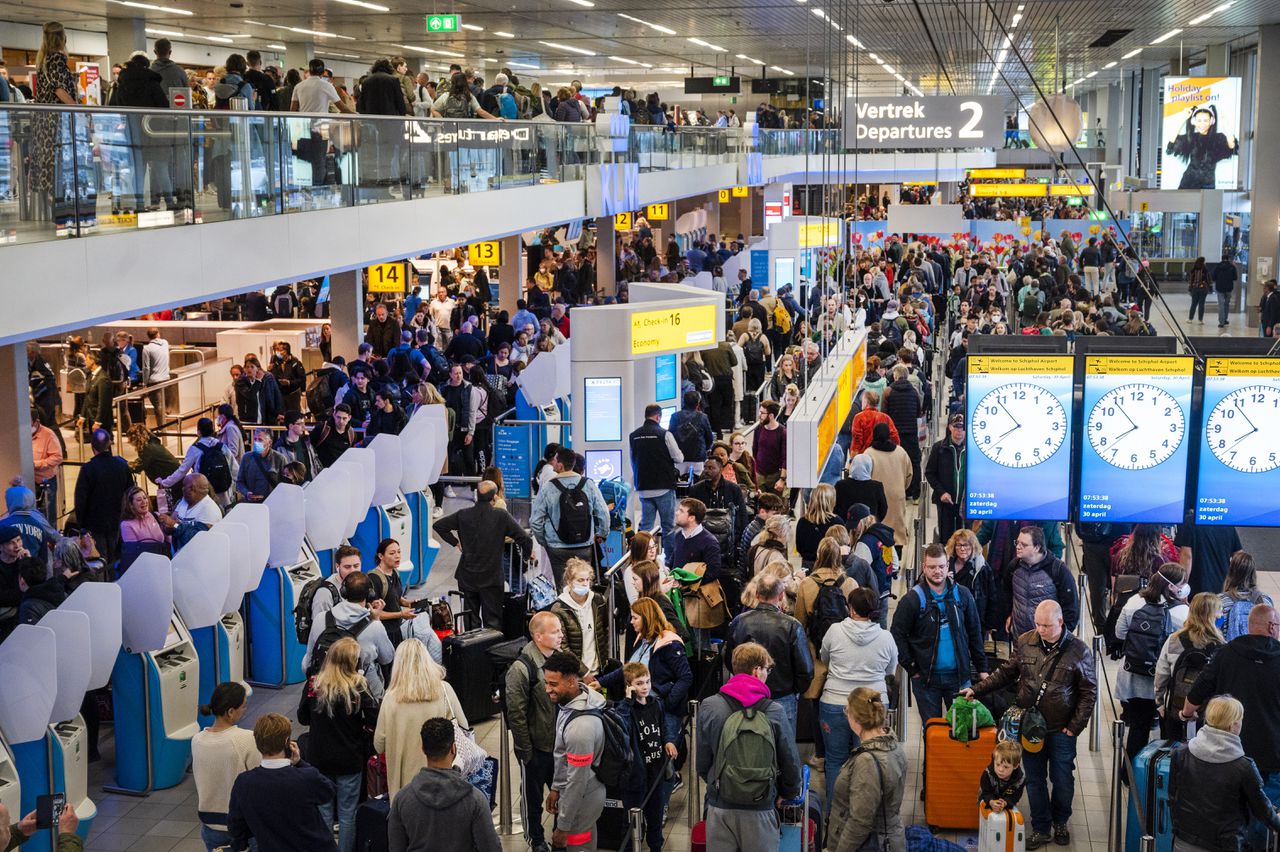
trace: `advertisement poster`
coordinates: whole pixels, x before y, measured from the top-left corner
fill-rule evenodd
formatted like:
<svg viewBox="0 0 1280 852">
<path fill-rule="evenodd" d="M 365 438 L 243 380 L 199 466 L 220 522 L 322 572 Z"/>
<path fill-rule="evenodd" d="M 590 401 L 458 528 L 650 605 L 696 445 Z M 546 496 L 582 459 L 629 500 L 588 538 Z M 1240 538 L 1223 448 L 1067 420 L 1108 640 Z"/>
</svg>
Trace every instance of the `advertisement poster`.
<svg viewBox="0 0 1280 852">
<path fill-rule="evenodd" d="M 103 104 L 100 74 L 100 66 L 96 63 L 76 62 L 75 68 L 81 100 L 84 105 L 99 106 Z"/>
<path fill-rule="evenodd" d="M 1275 499 L 1280 484 L 1280 446 L 1274 438 L 1280 431 L 1280 359 L 1254 358 L 1207 358 L 1203 414 L 1196 500 L 1196 523 L 1209 525 L 1280 526 L 1280 500 Z"/>
<path fill-rule="evenodd" d="M 1171 77 L 1164 78 L 1162 125 L 1160 189 L 1236 189 L 1238 184 L 1241 95 L 1241 79 L 1237 77 Z"/>
<path fill-rule="evenodd" d="M 1084 437 L 1081 448 L 1079 521 L 1083 522 L 1180 523 L 1184 516 L 1192 388 L 1193 358 L 1183 357 L 1088 356 L 1085 360 L 1085 378 L 1083 398 Z"/>
<path fill-rule="evenodd" d="M 1017 519 L 1062 520 L 1068 519 L 1073 408 L 1073 358 L 1069 356 L 970 356 L 968 363 L 966 474 L 966 512 L 968 519 Z"/>
</svg>

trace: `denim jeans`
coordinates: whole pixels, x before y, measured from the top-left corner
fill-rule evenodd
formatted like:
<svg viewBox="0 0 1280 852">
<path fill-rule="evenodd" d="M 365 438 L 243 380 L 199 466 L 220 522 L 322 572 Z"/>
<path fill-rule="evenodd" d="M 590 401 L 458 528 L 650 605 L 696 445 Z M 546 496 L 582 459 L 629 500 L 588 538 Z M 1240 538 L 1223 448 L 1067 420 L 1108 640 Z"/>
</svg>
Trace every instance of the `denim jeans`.
<svg viewBox="0 0 1280 852">
<path fill-rule="evenodd" d="M 674 521 L 674 515 L 676 503 L 675 490 L 668 490 L 655 497 L 641 497 L 641 531 L 652 531 L 656 516 L 661 525 L 661 533 L 663 545 L 663 550 L 669 560 L 672 552 L 675 528 Z"/>
<path fill-rule="evenodd" d="M 1216 293 L 1219 317 L 1219 326 L 1226 326 L 1228 322 L 1232 293 L 1228 292 L 1227 293 L 1220 292 Z"/>
<path fill-rule="evenodd" d="M 208 852 L 213 852 L 218 848 L 231 845 L 232 841 L 232 837 L 229 832 L 218 829 L 211 828 L 210 826 L 201 824 L 201 836 Z"/>
<path fill-rule="evenodd" d="M 333 825 L 335 821 L 339 824 L 339 852 L 353 852 L 355 845 L 355 818 L 358 805 L 362 779 L 359 773 L 349 775 L 329 776 L 336 786 L 336 820 L 333 800 L 320 806 L 320 811 L 327 827 Z"/>
<path fill-rule="evenodd" d="M 1198 320 L 1203 321 L 1205 305 L 1209 291 L 1207 288 L 1198 288 L 1190 290 L 1191 304 L 1188 319 L 1196 319 L 1198 314 Z"/>
<path fill-rule="evenodd" d="M 1058 731 L 1049 732 L 1041 752 L 1024 752 L 1023 762 L 1026 778 L 1026 787 L 1033 831 L 1048 833 L 1053 825 L 1066 825 L 1071 817 L 1074 791 L 1073 772 L 1078 738 Z"/>
<path fill-rule="evenodd" d="M 1246 831 L 1246 838 L 1255 850 L 1266 850 L 1269 830 L 1267 825 L 1251 816 Z M 1261 772 L 1264 792 L 1274 807 L 1280 800 L 1280 772 Z"/>
<path fill-rule="evenodd" d="M 841 768 L 853 750 L 860 746 L 860 738 L 850 729 L 844 706 L 819 702 L 818 711 L 825 751 L 825 794 L 824 805 L 825 813 L 829 814 L 833 797 L 835 784 Z"/>
<path fill-rule="evenodd" d="M 924 677 L 913 677 L 910 682 L 914 699 L 921 717 L 922 724 L 930 719 L 941 717 L 945 708 L 950 706 L 952 700 L 960 690 L 971 685 L 966 677 L 963 681 L 957 673 L 945 677 L 935 674 L 932 679 L 933 684 L 926 684 Z"/>
<path fill-rule="evenodd" d="M 798 711 L 798 695 L 794 694 L 778 696 L 772 699 L 774 703 L 781 705 L 785 714 L 789 730 L 789 737 L 790 741 L 794 742 L 796 737 L 797 717 Z"/>
</svg>

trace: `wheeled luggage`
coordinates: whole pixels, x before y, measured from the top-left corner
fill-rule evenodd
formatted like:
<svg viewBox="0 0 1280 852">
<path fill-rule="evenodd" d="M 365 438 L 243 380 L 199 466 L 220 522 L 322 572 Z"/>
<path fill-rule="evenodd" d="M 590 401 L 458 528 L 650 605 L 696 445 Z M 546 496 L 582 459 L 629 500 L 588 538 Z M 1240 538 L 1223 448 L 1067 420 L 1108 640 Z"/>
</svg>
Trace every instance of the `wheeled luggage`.
<svg viewBox="0 0 1280 852">
<path fill-rule="evenodd" d="M 1026 828 L 1022 814 L 1015 808 L 1008 808 L 998 813 L 991 810 L 983 803 L 979 803 L 979 843 L 978 852 L 1025 852 Z"/>
<path fill-rule="evenodd" d="M 821 799 L 817 791 L 810 789 L 810 770 L 805 764 L 802 768 L 802 794 L 794 800 L 784 800 L 779 809 L 780 834 L 778 852 L 819 852 L 823 847 L 823 809 Z"/>
<path fill-rule="evenodd" d="M 480 628 L 446 637 L 443 642 L 443 659 L 448 681 L 453 688 L 470 725 L 474 725 L 492 717 L 498 709 L 494 699 L 494 664 L 489 652 L 492 647 L 506 641 L 501 631 L 485 628 Z M 457 618 L 461 621 L 464 614 L 460 612 Z"/>
<path fill-rule="evenodd" d="M 628 824 L 628 811 L 619 796 L 609 792 L 606 796 L 604 808 L 596 825 L 596 836 L 597 848 L 601 850 L 611 850 L 638 849 L 643 847 L 643 838 L 639 844 L 628 842 L 624 848 L 623 841 L 627 838 Z"/>
<path fill-rule="evenodd" d="M 355 852 L 385 852 L 389 849 L 388 832 L 388 824 L 390 805 L 389 799 L 385 795 L 366 800 L 357 808 L 355 830 Z"/>
<path fill-rule="evenodd" d="M 1133 771 L 1129 792 L 1128 818 L 1126 824 L 1125 852 L 1139 852 L 1143 828 L 1155 838 L 1155 852 L 1173 852 L 1173 831 L 1169 799 L 1169 784 L 1172 743 L 1166 740 L 1156 740 L 1147 744 L 1132 761 Z M 1143 816 L 1142 820 L 1138 818 L 1139 808 Z"/>
<path fill-rule="evenodd" d="M 990 762 L 996 739 L 996 727 L 981 728 L 977 738 L 964 743 L 953 738 L 951 725 L 942 717 L 927 721 L 924 730 L 924 744 L 925 822 L 931 827 L 949 829 L 977 829 L 979 820 L 975 804 L 978 798 L 981 775 Z"/>
</svg>

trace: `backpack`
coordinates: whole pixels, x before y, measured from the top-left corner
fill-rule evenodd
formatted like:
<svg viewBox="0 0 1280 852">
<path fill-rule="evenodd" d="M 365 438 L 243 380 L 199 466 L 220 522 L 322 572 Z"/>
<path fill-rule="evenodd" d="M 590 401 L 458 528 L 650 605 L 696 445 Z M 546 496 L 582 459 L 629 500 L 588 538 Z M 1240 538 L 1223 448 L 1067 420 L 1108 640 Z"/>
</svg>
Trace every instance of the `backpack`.
<svg viewBox="0 0 1280 852">
<path fill-rule="evenodd" d="M 196 464 L 197 472 L 205 476 L 209 481 L 213 493 L 222 493 L 230 489 L 232 482 L 231 469 L 224 448 L 220 442 L 212 445 L 201 445 L 200 455 Z"/>
<path fill-rule="evenodd" d="M 461 96 L 450 94 L 446 100 L 442 114 L 445 118 L 468 119 L 473 117 L 473 108 L 470 101 L 470 95 Z"/>
<path fill-rule="evenodd" d="M 1182 710 L 1185 701 L 1197 679 L 1207 666 L 1216 651 L 1220 646 L 1215 643 L 1203 649 L 1196 648 L 1185 633 L 1178 637 L 1183 649 L 1173 664 L 1168 687 L 1168 696 L 1164 710 L 1166 718 L 1176 718 L 1177 713 Z"/>
<path fill-rule="evenodd" d="M 903 342 L 902 329 L 897 323 L 897 317 L 895 319 L 886 323 L 882 321 L 881 326 L 881 330 L 885 337 L 894 344 L 895 349 L 901 348 Z"/>
<path fill-rule="evenodd" d="M 306 673 L 308 677 L 312 677 L 319 672 L 328 651 L 336 642 L 343 638 L 349 638 L 358 639 L 359 635 L 372 623 L 372 616 L 364 617 L 349 628 L 338 626 L 331 610 L 325 615 L 325 626 L 319 636 L 311 653 L 310 664 Z"/>
<path fill-rule="evenodd" d="M 563 544 L 570 546 L 582 546 L 591 542 L 593 525 L 592 512 L 590 502 L 585 492 L 586 478 L 580 477 L 579 482 L 572 488 L 567 488 L 559 477 L 550 481 L 559 493 L 559 520 L 555 527 L 557 536 Z"/>
<path fill-rule="evenodd" d="M 286 291 L 275 296 L 273 302 L 273 311 L 277 317 L 284 318 L 292 318 L 295 302 L 295 298 L 291 292 Z"/>
<path fill-rule="evenodd" d="M 775 739 L 767 715 L 770 699 L 762 699 L 751 706 L 743 705 L 728 696 L 723 696 L 732 704 L 740 704 L 725 721 L 715 748 L 713 764 L 707 782 L 714 787 L 718 798 L 728 805 L 755 806 L 773 795 L 773 783 L 778 771 Z"/>
<path fill-rule="evenodd" d="M 1249 599 L 1241 600 L 1224 593 L 1220 596 L 1222 600 L 1222 614 L 1217 621 L 1218 628 L 1228 642 L 1234 638 L 1248 633 L 1248 619 L 1250 611 L 1254 605 L 1264 600 L 1265 596 L 1260 595 L 1256 590 Z"/>
<path fill-rule="evenodd" d="M 679 447 L 686 458 L 700 457 L 705 454 L 697 452 L 700 446 L 701 436 L 698 428 L 695 416 L 681 417 L 681 421 L 677 427 L 675 436 Z"/>
<path fill-rule="evenodd" d="M 773 312 L 773 325 L 776 330 L 781 333 L 789 333 L 792 328 L 792 321 L 791 316 L 785 305 L 780 300 L 776 300 Z"/>
<path fill-rule="evenodd" d="M 331 383 L 326 370 L 318 370 L 312 373 L 312 378 L 305 391 L 308 408 L 313 417 L 326 417 L 332 412 L 334 405 L 334 396 Z"/>
<path fill-rule="evenodd" d="M 332 584 L 327 583 L 326 578 L 320 577 L 311 580 L 304 585 L 298 596 L 298 601 L 293 612 L 295 620 L 295 630 L 298 641 L 304 645 L 308 642 L 313 624 L 312 615 L 313 600 L 316 594 L 322 586 L 327 588 L 335 604 L 338 602 L 338 593 Z"/>
<path fill-rule="evenodd" d="M 818 583 L 818 593 L 810 612 L 806 629 L 816 648 L 821 648 L 824 637 L 829 629 L 849 616 L 849 604 L 842 590 L 846 576 L 842 571 L 835 580 Z"/>
<path fill-rule="evenodd" d="M 1124 668 L 1131 673 L 1150 677 L 1154 676 L 1157 661 L 1161 650 L 1170 633 L 1168 609 L 1168 605 L 1146 603 L 1133 614 L 1128 631 L 1123 641 Z"/>
<path fill-rule="evenodd" d="M 617 789 L 631 772 L 631 764 L 635 758 L 631 745 L 631 738 L 627 727 L 623 722 L 614 706 L 607 705 L 603 707 L 572 711 L 565 728 L 580 716 L 594 716 L 600 720 L 604 735 L 604 745 L 598 760 L 592 767 L 597 779 L 608 788 Z"/>
<path fill-rule="evenodd" d="M 765 359 L 765 351 L 763 342 L 758 338 L 749 337 L 742 346 L 745 359 L 748 365 L 754 367 L 763 366 Z"/>
<path fill-rule="evenodd" d="M 502 118 L 509 120 L 515 120 L 519 118 L 519 111 L 515 97 L 510 91 L 504 91 L 496 96 L 499 112 Z"/>
</svg>

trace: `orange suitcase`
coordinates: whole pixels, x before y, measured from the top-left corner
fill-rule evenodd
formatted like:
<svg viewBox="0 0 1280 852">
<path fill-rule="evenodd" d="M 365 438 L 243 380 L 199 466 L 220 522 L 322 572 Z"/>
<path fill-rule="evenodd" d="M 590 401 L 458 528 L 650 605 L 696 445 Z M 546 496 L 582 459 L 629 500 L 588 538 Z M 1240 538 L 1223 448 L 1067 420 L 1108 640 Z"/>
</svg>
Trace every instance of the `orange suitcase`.
<svg viewBox="0 0 1280 852">
<path fill-rule="evenodd" d="M 996 739 L 996 727 L 981 728 L 977 739 L 964 743 L 953 738 L 950 725 L 944 718 L 934 718 L 926 723 L 924 733 L 925 822 L 932 827 L 946 829 L 975 829 L 979 828 L 978 799 L 981 775 L 990 762 Z"/>
</svg>

